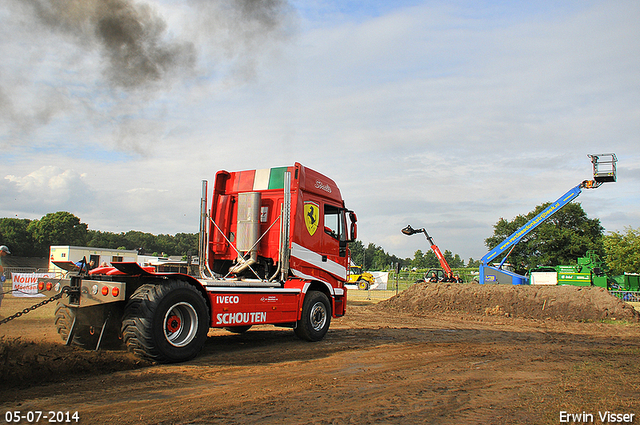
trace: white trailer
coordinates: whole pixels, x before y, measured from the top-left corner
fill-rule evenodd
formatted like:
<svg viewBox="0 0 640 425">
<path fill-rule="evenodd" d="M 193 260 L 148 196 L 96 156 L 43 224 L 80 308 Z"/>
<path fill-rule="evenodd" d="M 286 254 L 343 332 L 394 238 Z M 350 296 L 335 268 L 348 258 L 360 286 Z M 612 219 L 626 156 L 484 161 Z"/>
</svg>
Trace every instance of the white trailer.
<svg viewBox="0 0 640 425">
<path fill-rule="evenodd" d="M 138 254 L 136 250 L 109 249 L 105 248 L 85 247 L 57 245 L 55 246 L 50 246 L 49 265 L 49 272 L 66 273 L 66 271 L 54 265 L 53 261 L 70 261 L 74 263 L 86 259 L 87 263 L 93 261 L 96 268 L 104 262 L 111 266 L 111 262 L 138 262 Z"/>
</svg>

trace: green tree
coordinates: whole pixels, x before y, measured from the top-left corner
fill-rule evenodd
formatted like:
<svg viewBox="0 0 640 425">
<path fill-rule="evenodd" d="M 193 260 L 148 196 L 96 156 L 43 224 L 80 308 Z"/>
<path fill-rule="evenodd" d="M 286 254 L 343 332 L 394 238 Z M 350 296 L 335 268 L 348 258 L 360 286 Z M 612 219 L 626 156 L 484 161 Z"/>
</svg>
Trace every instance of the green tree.
<svg viewBox="0 0 640 425">
<path fill-rule="evenodd" d="M 478 260 L 474 260 L 474 259 L 470 257 L 469 259 L 466 267 L 471 268 L 478 268 L 480 265 L 480 261 Z"/>
<path fill-rule="evenodd" d="M 198 252 L 198 245 L 199 237 L 198 233 L 178 233 L 173 237 L 174 241 L 174 248 L 176 255 L 186 255 L 190 253 L 195 256 Z"/>
<path fill-rule="evenodd" d="M 376 270 L 379 271 L 387 269 L 390 264 L 387 253 L 379 247 L 373 253 L 372 270 Z"/>
<path fill-rule="evenodd" d="M 174 238 L 170 235 L 166 234 L 159 234 L 156 239 L 157 245 L 157 250 L 162 253 L 168 254 L 176 251 L 174 242 Z"/>
<path fill-rule="evenodd" d="M 8 246 L 14 256 L 35 256 L 34 249 L 34 244 L 31 232 L 27 229 L 32 220 L 13 218 L 0 218 L 0 244 Z"/>
<path fill-rule="evenodd" d="M 428 251 L 425 253 L 422 252 L 422 250 L 415 250 L 414 257 L 411 261 L 411 267 L 418 269 L 425 269 L 427 268 L 438 267 L 439 263 L 436 255 L 432 251 Z"/>
<path fill-rule="evenodd" d="M 604 240 L 605 260 L 610 270 L 613 275 L 619 275 L 625 273 L 640 273 L 640 228 L 636 229 L 630 227 L 625 229 L 625 233 L 613 232 L 609 235 L 604 236 Z"/>
<path fill-rule="evenodd" d="M 361 241 L 358 240 L 349 244 L 351 260 L 354 264 L 363 266 L 364 270 L 390 270 L 394 264 L 399 264 L 401 268 L 405 264 L 407 264 L 407 260 L 401 259 L 394 255 L 390 255 L 381 248 L 372 243 L 368 243 L 366 249 Z"/>
<path fill-rule="evenodd" d="M 370 242 L 365 249 L 361 241 L 357 241 L 351 244 L 351 257 L 353 262 L 359 265 L 362 265 L 365 270 L 384 270 L 391 269 L 392 264 L 403 261 L 394 255 L 390 255 L 380 247 Z"/>
<path fill-rule="evenodd" d="M 349 245 L 351 260 L 354 264 L 361 266 L 363 265 L 364 253 L 365 249 L 363 243 L 359 240 L 354 241 L 356 242 L 351 242 Z"/>
<path fill-rule="evenodd" d="M 34 243 L 34 252 L 35 256 L 48 256 L 50 245 L 62 245 L 85 246 L 88 232 L 86 223 L 81 223 L 79 218 L 68 212 L 61 211 L 54 213 L 50 213 L 46 215 L 39 220 L 33 221 L 29 224 L 28 229 L 31 232 Z"/>
<path fill-rule="evenodd" d="M 589 219 L 579 203 L 569 203 L 524 237 L 513 249 L 508 259 L 509 263 L 513 264 L 517 272 L 524 273 L 531 268 L 541 265 L 548 265 L 575 264 L 578 257 L 585 255 L 587 250 L 593 250 L 600 255 L 604 255 L 603 238 L 604 229 L 601 225 L 599 219 Z M 502 218 L 494 226 L 494 234 L 485 240 L 486 246 L 492 249 L 551 204 L 545 203 L 537 207 L 525 216 L 519 215 L 510 222 Z M 499 262 L 499 257 L 494 260 Z"/>
<path fill-rule="evenodd" d="M 123 233 L 118 234 L 109 232 L 105 232 L 92 230 L 89 230 L 88 233 L 86 246 L 90 247 L 105 248 L 114 249 L 120 246 L 126 246 L 127 244 Z"/>
<path fill-rule="evenodd" d="M 411 262 L 411 267 L 414 268 L 419 269 L 426 268 L 426 261 L 425 261 L 423 252 L 421 250 L 417 250 L 414 252 L 414 256 Z"/>
<path fill-rule="evenodd" d="M 436 254 L 431 250 L 428 250 L 424 255 L 424 260 L 425 268 L 436 268 L 440 267 L 440 262 Z"/>
<path fill-rule="evenodd" d="M 457 254 L 454 255 L 451 251 L 447 250 L 442 254 L 447 262 L 451 268 L 456 268 L 463 267 L 464 263 L 461 259 L 459 255 Z"/>
<path fill-rule="evenodd" d="M 131 249 L 142 249 L 142 252 L 150 253 L 153 252 L 162 252 L 164 251 L 160 245 L 158 238 L 152 234 L 138 231 L 129 231 L 123 234 L 123 238 L 126 242 L 124 245 Z"/>
<path fill-rule="evenodd" d="M 374 262 L 375 254 L 378 248 L 375 244 L 371 243 L 369 243 L 365 249 L 364 254 L 364 270 L 374 270 Z"/>
</svg>

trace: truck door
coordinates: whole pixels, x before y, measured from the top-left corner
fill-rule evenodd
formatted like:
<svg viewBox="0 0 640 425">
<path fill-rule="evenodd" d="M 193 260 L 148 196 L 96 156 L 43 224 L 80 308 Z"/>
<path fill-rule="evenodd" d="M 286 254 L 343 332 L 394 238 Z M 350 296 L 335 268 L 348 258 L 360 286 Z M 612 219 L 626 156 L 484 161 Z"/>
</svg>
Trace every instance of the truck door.
<svg viewBox="0 0 640 425">
<path fill-rule="evenodd" d="M 347 237 L 345 211 L 343 208 L 329 204 L 324 204 L 324 233 L 330 237 L 325 237 L 324 246 L 327 254 L 333 257 L 333 261 L 343 263 L 344 261 L 337 258 L 346 258 L 347 248 Z"/>
</svg>

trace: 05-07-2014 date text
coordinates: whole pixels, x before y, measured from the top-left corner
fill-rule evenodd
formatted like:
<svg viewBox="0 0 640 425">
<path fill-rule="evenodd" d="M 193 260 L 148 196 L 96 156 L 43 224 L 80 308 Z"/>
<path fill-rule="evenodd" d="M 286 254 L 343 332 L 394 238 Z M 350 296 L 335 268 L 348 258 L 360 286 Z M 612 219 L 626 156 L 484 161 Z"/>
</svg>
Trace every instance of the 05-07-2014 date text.
<svg viewBox="0 0 640 425">
<path fill-rule="evenodd" d="M 41 421 L 52 423 L 79 423 L 80 417 L 77 411 L 73 412 L 69 411 L 25 411 L 11 410 L 5 412 L 4 417 L 5 423 L 19 423 L 23 422 L 30 423 L 37 423 Z"/>
</svg>

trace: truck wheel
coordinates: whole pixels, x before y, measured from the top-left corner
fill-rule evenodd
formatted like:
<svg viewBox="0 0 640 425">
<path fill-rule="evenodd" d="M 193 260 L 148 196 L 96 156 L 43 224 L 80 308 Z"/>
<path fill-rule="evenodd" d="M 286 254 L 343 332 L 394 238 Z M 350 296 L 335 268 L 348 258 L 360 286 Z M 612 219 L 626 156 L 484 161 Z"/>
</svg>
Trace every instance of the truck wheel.
<svg viewBox="0 0 640 425">
<path fill-rule="evenodd" d="M 246 326 L 241 326 L 225 327 L 226 330 L 233 333 L 237 333 L 240 334 L 245 332 L 249 330 L 252 326 L 253 325 L 244 325 Z"/>
<path fill-rule="evenodd" d="M 131 297 L 126 305 L 122 323 L 122 329 L 123 339 L 129 351 L 135 354 L 158 362 L 167 363 L 184 361 L 194 358 L 202 348 L 206 342 L 210 319 L 205 299 L 197 289 L 188 283 L 180 281 L 171 281 L 166 284 L 144 284 Z"/>
<path fill-rule="evenodd" d="M 300 338 L 309 341 L 317 341 L 322 340 L 329 328 L 331 319 L 331 306 L 328 298 L 324 293 L 317 291 L 309 291 L 305 296 L 303 303 L 301 319 L 297 321 L 296 327 L 294 330 L 296 335 Z"/>
</svg>

